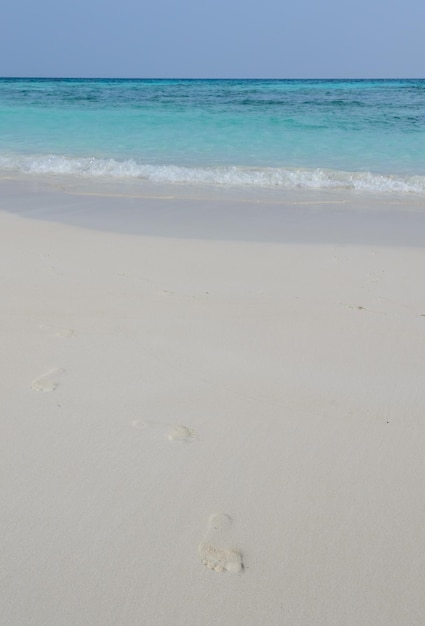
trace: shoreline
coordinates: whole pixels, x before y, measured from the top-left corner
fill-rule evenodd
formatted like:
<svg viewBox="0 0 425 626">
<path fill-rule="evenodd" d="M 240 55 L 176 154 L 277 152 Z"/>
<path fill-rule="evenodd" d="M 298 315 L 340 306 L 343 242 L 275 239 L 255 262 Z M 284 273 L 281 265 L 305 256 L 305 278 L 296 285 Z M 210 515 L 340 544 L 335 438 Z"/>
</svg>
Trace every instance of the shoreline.
<svg viewBox="0 0 425 626">
<path fill-rule="evenodd" d="M 230 188 L 216 186 L 165 184 L 134 181 L 88 181 L 71 177 L 36 177 L 29 179 L 0 179 L 0 209 L 30 218 L 50 221 L 103 231 L 161 237 L 287 243 L 329 243 L 355 245 L 359 244 L 421 247 L 425 245 L 425 198 L 414 194 L 392 194 L 333 190 L 314 191 L 301 189 L 292 191 Z"/>
<path fill-rule="evenodd" d="M 278 624 L 326 626 L 417 626 L 424 615 L 422 479 L 424 472 L 423 370 L 425 310 L 421 270 L 425 262 L 423 205 L 412 202 L 407 214 L 398 200 L 387 206 L 357 196 L 349 207 L 333 194 L 309 196 L 316 205 L 265 204 L 259 198 L 233 197 L 217 190 L 215 197 L 186 187 L 178 198 L 162 187 L 143 197 L 101 196 L 66 192 L 41 184 L 0 181 L 2 388 L 0 471 L 6 478 L 3 504 L 2 615 L 8 626 L 76 626 L 132 626 L 140 624 L 200 626 Z"/>
</svg>

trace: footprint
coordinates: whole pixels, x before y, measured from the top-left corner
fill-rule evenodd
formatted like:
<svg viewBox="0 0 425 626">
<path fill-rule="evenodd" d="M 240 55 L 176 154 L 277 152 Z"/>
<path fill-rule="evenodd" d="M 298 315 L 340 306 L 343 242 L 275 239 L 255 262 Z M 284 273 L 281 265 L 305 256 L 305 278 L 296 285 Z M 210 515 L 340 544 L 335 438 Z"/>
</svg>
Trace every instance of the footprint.
<svg viewBox="0 0 425 626">
<path fill-rule="evenodd" d="M 75 333 L 75 331 L 71 328 L 65 328 L 57 331 L 56 334 L 57 337 L 66 338 L 72 337 Z"/>
<path fill-rule="evenodd" d="M 64 370 L 59 368 L 52 369 L 42 376 L 32 381 L 31 385 L 31 389 L 35 391 L 50 392 L 55 390 L 59 384 L 58 380 L 62 374 L 63 374 Z"/>
<path fill-rule="evenodd" d="M 231 534 L 232 518 L 226 514 L 213 514 L 209 519 L 208 531 L 204 540 L 199 546 L 198 550 L 201 561 L 208 568 L 219 573 L 241 573 L 244 568 L 241 552 L 232 545 L 231 538 Z"/>
<path fill-rule="evenodd" d="M 184 442 L 188 443 L 192 441 L 195 437 L 194 431 L 185 426 L 178 425 L 170 429 L 168 433 L 168 439 L 171 441 Z"/>
<path fill-rule="evenodd" d="M 158 428 L 166 432 L 166 435 L 169 440 L 184 443 L 192 443 L 196 438 L 196 434 L 194 430 L 182 425 L 174 425 L 166 423 L 138 420 L 132 420 L 131 425 L 135 428 L 139 429 L 152 428 Z"/>
<path fill-rule="evenodd" d="M 52 325 L 41 324 L 38 328 L 54 333 L 56 337 L 64 338 L 68 338 L 73 336 L 75 333 L 74 329 L 70 328 L 62 328 Z"/>
</svg>

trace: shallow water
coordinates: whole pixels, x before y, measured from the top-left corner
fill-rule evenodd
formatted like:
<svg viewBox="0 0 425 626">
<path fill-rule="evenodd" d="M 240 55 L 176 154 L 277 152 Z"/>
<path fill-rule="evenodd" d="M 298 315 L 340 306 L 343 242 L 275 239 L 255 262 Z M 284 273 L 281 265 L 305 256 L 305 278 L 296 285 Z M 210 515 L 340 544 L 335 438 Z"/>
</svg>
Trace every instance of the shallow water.
<svg viewBox="0 0 425 626">
<path fill-rule="evenodd" d="M 0 173 L 68 175 L 89 178 L 148 180 L 158 182 L 177 182 L 249 187 L 326 189 L 341 188 L 369 191 L 425 193 L 425 80 L 184 80 L 0 79 Z"/>
</svg>

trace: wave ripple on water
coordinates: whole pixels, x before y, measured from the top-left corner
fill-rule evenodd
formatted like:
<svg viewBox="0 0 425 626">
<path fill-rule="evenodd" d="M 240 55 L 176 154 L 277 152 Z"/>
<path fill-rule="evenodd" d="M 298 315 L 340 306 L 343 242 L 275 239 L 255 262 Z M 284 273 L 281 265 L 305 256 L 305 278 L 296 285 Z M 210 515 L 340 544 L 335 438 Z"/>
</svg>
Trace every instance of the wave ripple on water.
<svg viewBox="0 0 425 626">
<path fill-rule="evenodd" d="M 73 158 L 55 155 L 31 155 L 27 156 L 0 156 L 0 170 L 19 174 L 40 175 L 66 175 L 88 178 L 137 179 L 161 183 L 178 183 L 260 188 L 303 189 L 341 189 L 374 192 L 392 192 L 425 194 L 425 176 L 392 176 L 367 172 L 354 172 L 316 168 L 256 168 L 229 166 L 196 168 L 168 165 L 159 165 L 139 164 L 133 159 L 122 161 L 111 159 L 87 158 Z"/>
</svg>

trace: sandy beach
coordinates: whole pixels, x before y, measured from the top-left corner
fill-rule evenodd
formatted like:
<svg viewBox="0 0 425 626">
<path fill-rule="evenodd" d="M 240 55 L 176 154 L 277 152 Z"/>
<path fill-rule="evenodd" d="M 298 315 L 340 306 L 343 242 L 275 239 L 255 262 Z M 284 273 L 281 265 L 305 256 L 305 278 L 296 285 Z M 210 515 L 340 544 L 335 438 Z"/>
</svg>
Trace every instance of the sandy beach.
<svg viewBox="0 0 425 626">
<path fill-rule="evenodd" d="M 424 582 L 425 368 L 425 211 L 424 200 L 336 193 L 238 195 L 205 189 L 129 188 L 46 186 L 40 183 L 0 181 L 1 367 L 1 613 L 4 626 L 418 626 L 424 624 L 425 604 Z"/>
</svg>

